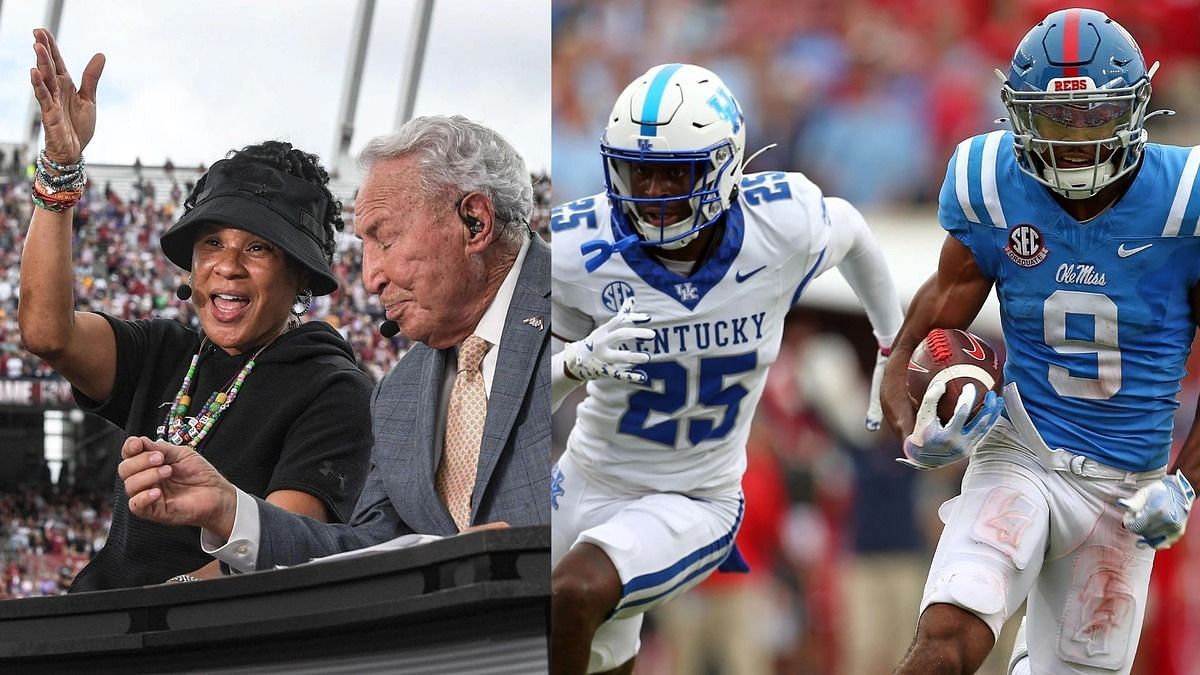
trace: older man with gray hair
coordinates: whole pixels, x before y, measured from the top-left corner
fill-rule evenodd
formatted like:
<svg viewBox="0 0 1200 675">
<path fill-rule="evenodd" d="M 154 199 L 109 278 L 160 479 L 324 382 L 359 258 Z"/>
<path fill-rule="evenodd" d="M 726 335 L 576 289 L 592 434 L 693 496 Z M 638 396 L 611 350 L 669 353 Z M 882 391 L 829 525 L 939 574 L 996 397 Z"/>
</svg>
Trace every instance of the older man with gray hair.
<svg viewBox="0 0 1200 675">
<path fill-rule="evenodd" d="M 350 523 L 335 526 L 288 513 L 237 489 L 192 450 L 141 437 L 127 439 L 120 468 L 133 514 L 156 522 L 201 526 L 203 548 L 239 572 L 291 564 L 416 533 L 446 536 L 489 524 L 549 525 L 549 384 L 550 248 L 527 227 L 533 204 L 530 175 L 520 155 L 496 132 L 460 116 L 415 118 L 394 134 L 372 140 L 360 156 L 367 175 L 355 205 L 355 230 L 363 245 L 363 284 L 379 298 L 393 327 L 418 343 L 377 386 L 372 403 L 374 440 L 371 469 Z"/>
</svg>

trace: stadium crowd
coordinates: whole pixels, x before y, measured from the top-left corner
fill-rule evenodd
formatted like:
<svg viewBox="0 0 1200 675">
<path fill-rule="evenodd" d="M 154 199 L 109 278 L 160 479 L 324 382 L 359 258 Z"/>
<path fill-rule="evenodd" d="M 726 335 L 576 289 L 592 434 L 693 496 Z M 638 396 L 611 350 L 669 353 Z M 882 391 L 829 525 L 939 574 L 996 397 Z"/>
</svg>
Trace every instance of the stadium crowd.
<svg viewBox="0 0 1200 675">
<path fill-rule="evenodd" d="M 556 200 L 563 203 L 594 193 L 604 185 L 595 148 L 609 107 L 622 87 L 651 64 L 669 62 L 698 63 L 714 70 L 739 97 L 747 124 L 746 156 L 770 143 L 780 146 L 754 160 L 753 170 L 801 170 L 826 190 L 867 211 L 934 202 L 952 149 L 961 139 L 999 126 L 992 122 L 1005 115 L 992 69 L 1007 69 L 1015 38 L 1062 3 L 1037 0 L 931 3 L 912 0 L 800 0 L 780 4 L 750 0 L 666 1 L 626 0 L 604 3 L 566 0 L 554 3 L 553 103 Z M 1200 13 L 1195 2 L 1133 3 L 1100 0 L 1086 4 L 1118 18 L 1138 39 L 1148 61 L 1160 60 L 1163 66 L 1154 81 L 1154 106 L 1192 111 L 1200 100 L 1200 43 L 1190 37 L 1200 30 Z M 1150 127 L 1155 142 L 1191 145 L 1200 130 L 1200 115 L 1184 115 Z"/>
<path fill-rule="evenodd" d="M 199 328 L 191 303 L 177 299 L 175 289 L 186 280 L 186 273 L 172 266 L 160 252 L 157 241 L 182 211 L 183 200 L 193 186 L 185 181 L 162 185 L 141 177 L 140 167 L 130 167 L 130 194 L 120 194 L 110 185 L 92 185 L 74 215 L 75 303 L 80 309 L 104 312 L 127 320 L 166 316 Z M 60 594 L 104 542 L 111 517 L 108 495 L 74 494 L 69 486 L 42 485 L 0 494 L 0 571 L 0 598 Z M 334 294 L 316 298 L 304 320 L 324 320 L 341 332 L 353 346 L 360 366 L 377 382 L 410 346 L 403 336 L 384 338 L 377 329 L 384 315 L 376 297 L 368 295 L 361 280 L 361 248 L 353 233 L 353 213 L 348 204 L 345 213 L 347 231 L 341 234 L 334 269 L 341 287 Z M 21 349 L 17 317 L 21 250 L 32 207 L 28 177 L 14 168 L 0 177 L 0 378 L 43 378 L 58 377 L 44 362 Z M 547 237 L 551 181 L 548 175 L 534 176 L 535 207 L 532 229 Z"/>
<path fill-rule="evenodd" d="M 64 594 L 75 575 L 105 543 L 111 521 L 111 507 L 106 503 L 109 497 L 96 494 L 78 494 L 45 484 L 25 487 L 0 495 L 0 599 Z"/>
</svg>

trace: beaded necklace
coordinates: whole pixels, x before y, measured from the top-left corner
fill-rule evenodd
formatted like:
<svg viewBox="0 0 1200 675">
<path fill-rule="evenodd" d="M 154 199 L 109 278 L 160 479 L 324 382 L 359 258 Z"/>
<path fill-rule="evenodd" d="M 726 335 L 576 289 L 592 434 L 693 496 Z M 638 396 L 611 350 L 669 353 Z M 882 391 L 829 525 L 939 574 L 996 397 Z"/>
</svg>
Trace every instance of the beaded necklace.
<svg viewBox="0 0 1200 675">
<path fill-rule="evenodd" d="M 226 387 L 223 391 L 216 389 L 195 417 L 185 417 L 191 403 L 190 393 L 199 360 L 208 342 L 205 336 L 198 351 L 192 358 L 182 384 L 168 411 L 164 424 L 158 430 L 160 438 L 176 445 L 188 446 L 194 449 L 199 445 L 219 420 L 223 412 L 233 404 L 246 378 L 254 367 L 258 356 L 270 345 L 270 341 L 258 349 Z"/>
</svg>

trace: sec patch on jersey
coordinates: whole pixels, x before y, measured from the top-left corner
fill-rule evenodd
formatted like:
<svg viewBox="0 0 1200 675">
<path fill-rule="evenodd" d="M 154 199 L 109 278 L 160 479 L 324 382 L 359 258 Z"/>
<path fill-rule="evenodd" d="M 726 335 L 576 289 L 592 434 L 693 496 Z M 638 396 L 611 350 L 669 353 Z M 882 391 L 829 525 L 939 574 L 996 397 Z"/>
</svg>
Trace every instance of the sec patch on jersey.
<svg viewBox="0 0 1200 675">
<path fill-rule="evenodd" d="M 1000 392 L 1003 382 L 1002 365 L 995 350 L 978 336 L 964 330 L 936 328 L 932 330 L 914 351 L 908 365 L 907 376 L 907 388 L 910 401 L 916 411 L 929 386 L 936 381 L 945 381 L 946 389 L 938 405 L 938 418 L 944 424 L 952 417 L 955 405 L 966 384 L 975 384 L 975 395 L 970 417 L 977 413 L 988 390 Z"/>
</svg>

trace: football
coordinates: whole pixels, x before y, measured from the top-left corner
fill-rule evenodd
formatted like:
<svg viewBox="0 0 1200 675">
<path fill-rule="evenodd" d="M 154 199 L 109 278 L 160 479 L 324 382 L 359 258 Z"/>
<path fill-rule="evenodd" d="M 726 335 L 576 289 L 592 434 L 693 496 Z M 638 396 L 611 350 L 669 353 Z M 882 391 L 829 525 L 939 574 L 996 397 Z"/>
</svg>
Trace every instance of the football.
<svg viewBox="0 0 1200 675">
<path fill-rule="evenodd" d="M 914 351 L 908 365 L 907 376 L 907 391 L 914 410 L 918 408 L 928 387 L 935 381 L 945 381 L 946 390 L 938 405 L 938 418 L 944 424 L 952 417 L 955 406 L 964 386 L 970 383 L 975 384 L 975 400 L 971 409 L 971 419 L 978 412 L 989 389 L 999 393 L 1003 384 L 1002 365 L 994 349 L 978 336 L 963 330 L 938 328 L 931 331 Z"/>
</svg>

